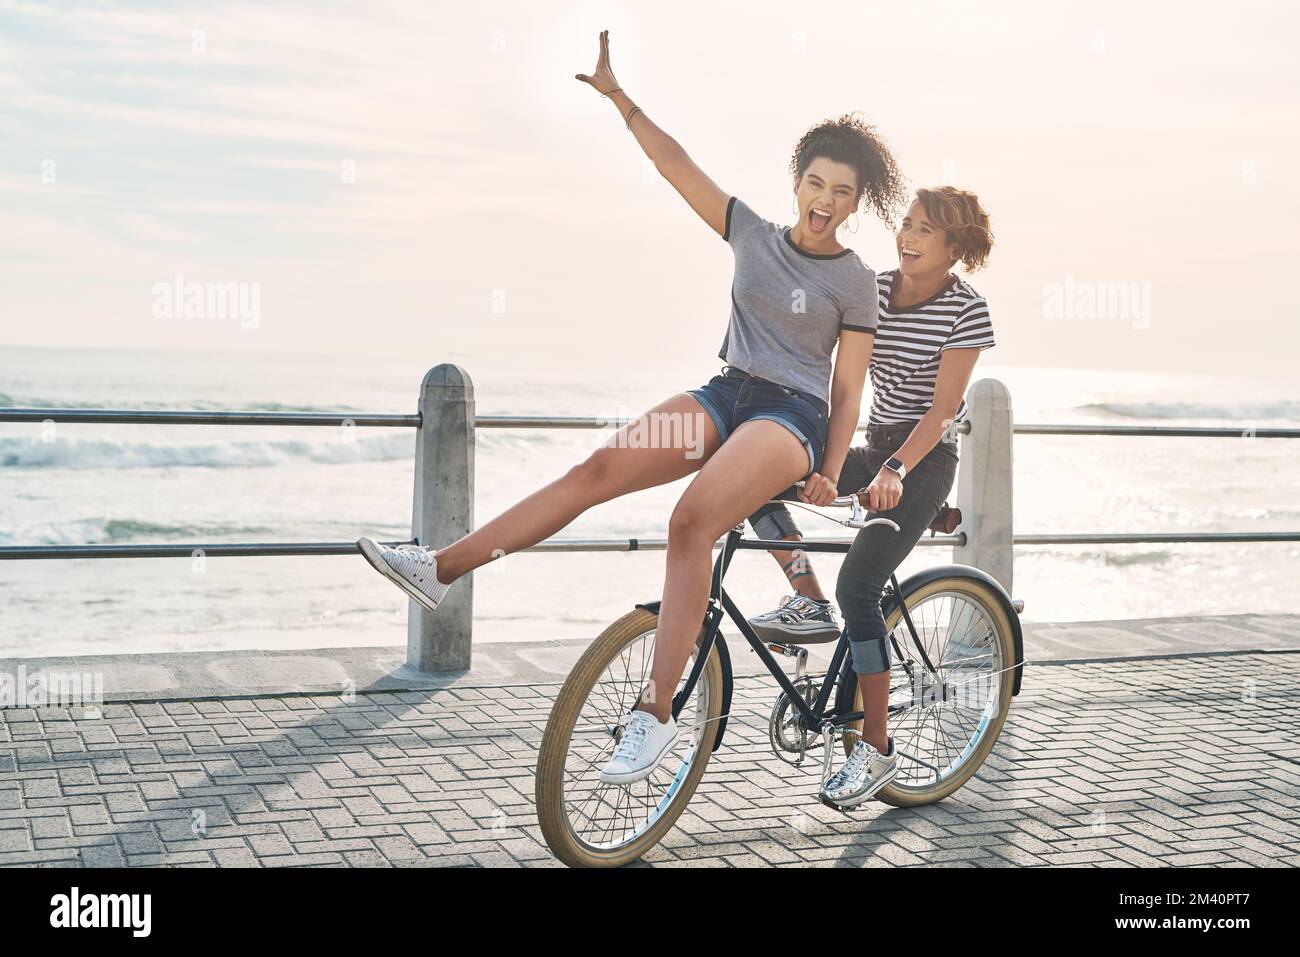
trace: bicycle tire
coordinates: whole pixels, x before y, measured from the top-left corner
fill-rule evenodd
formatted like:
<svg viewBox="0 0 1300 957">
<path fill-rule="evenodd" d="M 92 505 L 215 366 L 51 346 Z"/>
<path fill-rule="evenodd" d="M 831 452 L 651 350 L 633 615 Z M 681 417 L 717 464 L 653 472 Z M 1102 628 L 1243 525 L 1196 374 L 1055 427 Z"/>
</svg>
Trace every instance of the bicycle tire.
<svg viewBox="0 0 1300 957">
<path fill-rule="evenodd" d="M 627 786 L 594 784 L 609 791 L 621 803 L 620 789 L 632 795 L 641 783 L 650 793 L 660 772 L 674 771 L 668 791 L 647 815 L 647 823 L 624 841 L 600 844 L 584 838 L 574 826 L 567 795 L 583 782 L 569 771 L 569 759 L 575 751 L 573 739 L 576 727 L 598 681 L 625 652 L 657 629 L 658 615 L 638 607 L 610 624 L 582 655 L 564 683 L 552 707 L 539 751 L 535 787 L 536 808 L 544 841 L 559 860 L 572 867 L 618 867 L 640 859 L 672 828 L 692 797 L 708 763 L 717 734 L 723 696 L 723 671 L 717 646 L 712 647 L 690 701 L 697 710 L 703 701 L 704 720 L 693 714 L 700 733 L 693 741 L 692 728 L 683 727 L 679 743 L 647 781 Z M 614 712 L 641 692 L 638 685 L 631 699 L 621 698 L 616 702 L 602 691 L 609 705 L 596 716 Z M 583 749 L 611 744 L 600 740 L 601 731 L 613 733 L 596 725 Z M 588 778 L 594 777 L 595 763 L 578 751 L 580 768 L 585 761 Z M 702 626 L 692 661 L 704 634 Z"/>
<path fill-rule="evenodd" d="M 917 612 L 927 600 L 946 593 L 959 595 L 976 604 L 989 621 L 996 644 L 997 700 L 977 722 L 978 741 L 961 755 L 960 765 L 928 786 L 901 784 L 897 778 L 878 792 L 873 798 L 891 806 L 912 807 L 935 803 L 953 794 L 973 776 L 991 752 L 1006 720 L 1011 701 L 1016 656 L 1012 624 L 999 595 L 985 583 L 975 578 L 950 576 L 927 583 L 904 597 L 909 614 L 915 622 L 919 616 Z M 887 634 L 892 634 L 902 624 L 897 637 L 906 650 L 913 648 L 912 638 L 902 620 L 902 609 L 896 604 L 885 621 Z M 851 753 L 863 726 L 860 720 L 847 726 L 843 741 L 845 756 Z M 898 719 L 891 719 L 890 732 L 895 738 L 895 747 L 905 752 L 909 750 L 909 740 L 896 725 Z M 851 711 L 862 711 L 862 695 L 854 674 Z M 927 652 L 942 673 L 944 666 L 927 645 Z M 891 668 L 896 674 L 902 672 L 901 663 L 893 659 Z"/>
</svg>

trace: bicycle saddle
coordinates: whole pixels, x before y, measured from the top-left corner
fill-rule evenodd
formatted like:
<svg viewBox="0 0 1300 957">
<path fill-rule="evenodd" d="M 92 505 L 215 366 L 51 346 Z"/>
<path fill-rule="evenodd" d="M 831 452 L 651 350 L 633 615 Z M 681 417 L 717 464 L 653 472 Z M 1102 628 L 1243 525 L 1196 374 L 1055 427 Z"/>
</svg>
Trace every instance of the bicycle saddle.
<svg viewBox="0 0 1300 957">
<path fill-rule="evenodd" d="M 939 532 L 951 535 L 961 523 L 962 517 L 959 508 L 949 506 L 945 500 L 928 527 L 933 535 Z"/>
</svg>

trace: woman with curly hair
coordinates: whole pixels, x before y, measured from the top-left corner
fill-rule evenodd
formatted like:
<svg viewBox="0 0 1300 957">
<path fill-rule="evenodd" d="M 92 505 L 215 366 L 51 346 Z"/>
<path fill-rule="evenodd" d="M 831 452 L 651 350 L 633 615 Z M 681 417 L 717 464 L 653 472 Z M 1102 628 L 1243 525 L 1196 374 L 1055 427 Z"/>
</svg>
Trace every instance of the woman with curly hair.
<svg viewBox="0 0 1300 957">
<path fill-rule="evenodd" d="M 858 494 L 862 504 L 899 525 L 899 532 L 877 525 L 860 530 L 841 567 L 836 588 L 864 706 L 864 731 L 844 767 L 825 783 L 821 797 L 833 805 L 849 808 L 870 798 L 897 775 L 897 755 L 887 725 L 891 662 L 881 602 L 884 585 L 923 534 L 952 489 L 958 460 L 956 426 L 965 416 L 964 394 L 979 352 L 995 345 L 987 303 L 968 282 L 951 273 L 959 261 L 969 273 L 983 266 L 993 245 L 988 216 L 974 193 L 946 186 L 918 190 L 896 236 L 899 267 L 879 274 L 879 316 L 869 368 L 873 392 L 868 424 L 868 445 L 850 449 L 838 477 L 838 494 Z M 793 549 L 773 552 L 795 591 L 776 610 L 749 620 L 757 632 L 768 640 L 798 644 L 834 640 L 839 636 L 833 612 L 804 553 Z M 801 541 L 799 530 L 785 505 L 768 504 L 749 517 L 752 527 L 763 540 Z"/>
<path fill-rule="evenodd" d="M 605 30 L 594 75 L 576 75 L 612 103 L 646 155 L 701 219 L 731 246 L 735 261 L 731 313 L 719 356 L 727 365 L 704 386 L 671 396 L 623 428 L 585 460 L 467 536 L 438 549 L 407 545 L 390 548 L 363 537 L 357 544 L 373 567 L 431 610 L 458 578 L 496 557 L 528 547 L 559 531 L 591 506 L 698 472 L 675 506 L 669 522 L 665 577 L 650 680 L 614 753 L 599 775 L 604 783 L 627 784 L 647 778 L 678 740 L 670 705 L 707 609 L 712 547 L 719 537 L 765 502 L 803 478 L 802 499 L 817 505 L 831 502 L 857 423 L 877 315 L 876 275 L 836 239 L 836 229 L 861 206 L 887 219 L 905 196 L 902 176 L 888 150 L 872 129 L 851 116 L 817 125 L 800 140 L 790 164 L 797 222 L 783 229 L 715 185 L 678 143 L 651 120 L 614 78 Z M 690 420 L 696 443 L 640 441 L 646 425 Z"/>
</svg>

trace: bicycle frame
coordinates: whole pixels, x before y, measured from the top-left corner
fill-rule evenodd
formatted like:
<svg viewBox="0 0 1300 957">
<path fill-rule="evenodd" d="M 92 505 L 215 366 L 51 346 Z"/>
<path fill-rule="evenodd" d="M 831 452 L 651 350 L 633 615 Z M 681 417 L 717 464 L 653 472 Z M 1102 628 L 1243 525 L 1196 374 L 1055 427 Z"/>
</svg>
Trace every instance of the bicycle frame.
<svg viewBox="0 0 1300 957">
<path fill-rule="evenodd" d="M 705 636 L 685 684 L 673 700 L 672 714 L 675 720 L 693 691 L 714 644 L 720 637 L 720 626 L 724 611 L 736 626 L 798 711 L 800 728 L 805 731 L 820 731 L 825 724 L 837 727 L 862 719 L 864 715 L 862 711 L 840 714 L 826 712 L 837 677 L 849 675 L 848 638 L 841 633 L 814 703 L 810 706 L 768 649 L 768 643 L 760 638 L 722 586 L 722 581 L 736 550 L 789 551 L 792 542 L 742 538 L 742 529 L 738 526 L 730 530 L 713 568 L 709 605 L 705 621 Z M 800 542 L 795 547 L 806 552 L 847 553 L 852 543 L 816 542 Z M 903 617 L 929 672 L 934 673 L 934 669 L 925 652 L 904 606 Z M 896 576 L 891 573 L 890 584 L 896 594 L 902 596 Z M 899 658 L 904 658 L 895 641 L 894 646 Z M 901 710 L 901 705 L 890 710 Z"/>
</svg>

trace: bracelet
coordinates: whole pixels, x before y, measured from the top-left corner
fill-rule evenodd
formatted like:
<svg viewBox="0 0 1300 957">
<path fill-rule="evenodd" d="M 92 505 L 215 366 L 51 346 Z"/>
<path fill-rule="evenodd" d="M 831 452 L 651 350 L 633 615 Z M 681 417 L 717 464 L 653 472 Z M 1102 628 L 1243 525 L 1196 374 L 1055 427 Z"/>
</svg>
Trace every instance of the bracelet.
<svg viewBox="0 0 1300 957">
<path fill-rule="evenodd" d="M 602 96 L 607 97 L 611 96 L 613 93 L 622 92 L 622 88 L 617 88 L 601 94 Z"/>
<path fill-rule="evenodd" d="M 626 125 L 628 130 L 630 131 L 630 124 L 631 120 L 638 112 L 642 112 L 641 108 L 638 106 L 632 109 L 629 113 L 626 119 Z"/>
</svg>

